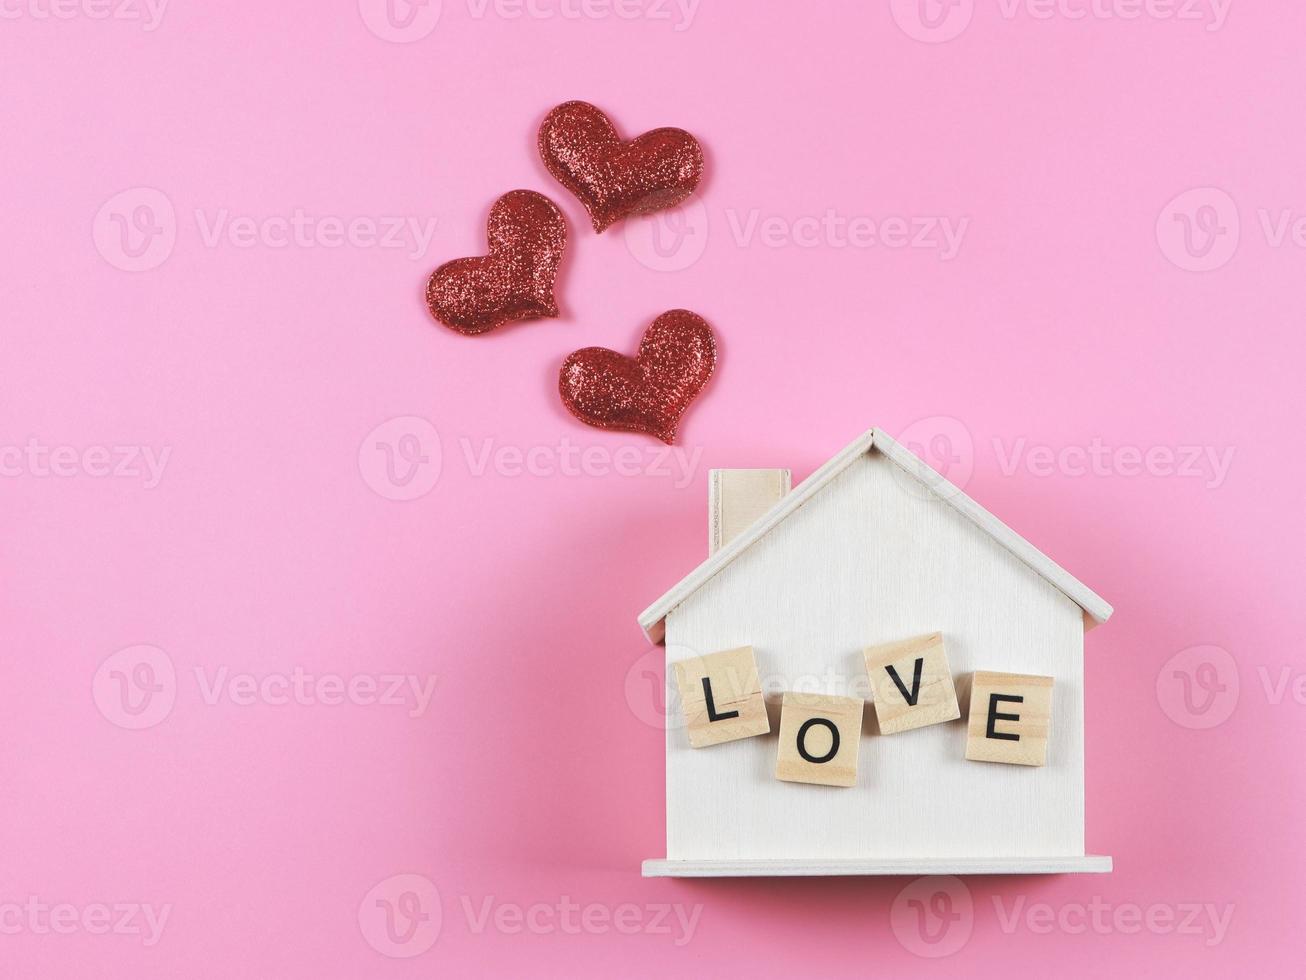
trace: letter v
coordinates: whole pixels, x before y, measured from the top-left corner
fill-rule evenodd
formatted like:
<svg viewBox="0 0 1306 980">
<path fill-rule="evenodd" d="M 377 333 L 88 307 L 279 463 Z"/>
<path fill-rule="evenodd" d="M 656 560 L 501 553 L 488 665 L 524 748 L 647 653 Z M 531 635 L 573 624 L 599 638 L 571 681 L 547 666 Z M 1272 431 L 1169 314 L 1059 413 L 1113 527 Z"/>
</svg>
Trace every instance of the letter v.
<svg viewBox="0 0 1306 980">
<path fill-rule="evenodd" d="M 909 706 L 916 706 L 918 701 L 923 667 L 923 658 L 917 658 L 915 662 L 912 688 L 910 693 L 903 683 L 894 667 L 890 666 L 885 668 L 890 677 L 903 696 Z"/>
</svg>

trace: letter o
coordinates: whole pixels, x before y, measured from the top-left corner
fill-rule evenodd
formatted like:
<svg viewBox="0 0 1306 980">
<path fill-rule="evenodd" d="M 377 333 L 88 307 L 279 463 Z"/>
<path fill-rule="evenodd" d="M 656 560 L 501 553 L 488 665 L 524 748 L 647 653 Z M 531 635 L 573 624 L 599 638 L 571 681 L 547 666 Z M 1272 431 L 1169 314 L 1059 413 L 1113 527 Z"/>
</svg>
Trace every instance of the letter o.
<svg viewBox="0 0 1306 980">
<path fill-rule="evenodd" d="M 805 761 L 815 764 L 823 764 L 829 762 L 838 752 L 840 745 L 840 735 L 837 727 L 830 719 L 820 718 L 812 718 L 804 722 L 799 728 L 796 739 L 798 752 Z M 810 754 L 805 748 L 805 738 L 808 731 L 813 725 L 822 725 L 830 730 L 831 738 L 831 746 L 829 750 L 824 756 L 816 757 Z"/>
</svg>

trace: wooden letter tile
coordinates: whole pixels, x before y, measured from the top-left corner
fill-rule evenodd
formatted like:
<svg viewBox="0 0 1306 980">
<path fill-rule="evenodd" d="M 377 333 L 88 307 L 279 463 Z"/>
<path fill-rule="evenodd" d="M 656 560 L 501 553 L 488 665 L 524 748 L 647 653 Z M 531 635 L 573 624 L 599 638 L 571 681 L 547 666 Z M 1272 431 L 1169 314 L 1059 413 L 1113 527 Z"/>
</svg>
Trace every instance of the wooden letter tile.
<svg viewBox="0 0 1306 980">
<path fill-rule="evenodd" d="M 954 720 L 960 717 L 954 682 L 945 652 L 942 633 L 866 648 L 864 654 L 874 696 L 874 704 L 881 734 L 887 735 Z"/>
<path fill-rule="evenodd" d="M 974 675 L 970 703 L 966 756 L 968 760 L 1035 766 L 1045 766 L 1051 716 L 1053 679 L 1049 677 L 978 671 Z"/>
<path fill-rule="evenodd" d="M 749 646 L 675 662 L 674 667 L 690 744 L 697 748 L 769 733 L 770 726 L 753 649 Z"/>
<path fill-rule="evenodd" d="M 859 698 L 811 694 L 784 693 L 782 703 L 776 776 L 779 780 L 845 787 L 852 787 L 856 781 L 862 722 L 863 701 Z"/>
</svg>

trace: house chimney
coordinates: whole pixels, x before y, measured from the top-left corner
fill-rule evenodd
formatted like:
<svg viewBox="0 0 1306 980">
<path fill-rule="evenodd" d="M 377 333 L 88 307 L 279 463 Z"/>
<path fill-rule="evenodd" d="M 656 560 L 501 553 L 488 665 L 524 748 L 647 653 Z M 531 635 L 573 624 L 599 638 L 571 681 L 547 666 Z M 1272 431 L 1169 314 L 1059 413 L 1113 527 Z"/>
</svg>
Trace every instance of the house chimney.
<svg viewBox="0 0 1306 980">
<path fill-rule="evenodd" d="M 714 554 L 747 528 L 759 517 L 784 497 L 791 490 L 791 471 L 786 469 L 712 469 L 709 476 L 709 555 Z"/>
</svg>

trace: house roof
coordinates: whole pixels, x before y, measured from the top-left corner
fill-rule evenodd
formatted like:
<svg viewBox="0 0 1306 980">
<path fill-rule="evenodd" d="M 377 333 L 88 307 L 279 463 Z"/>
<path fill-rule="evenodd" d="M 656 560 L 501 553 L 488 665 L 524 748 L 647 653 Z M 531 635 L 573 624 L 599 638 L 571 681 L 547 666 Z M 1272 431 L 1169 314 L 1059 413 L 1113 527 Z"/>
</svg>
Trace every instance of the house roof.
<svg viewBox="0 0 1306 980">
<path fill-rule="evenodd" d="M 940 501 L 952 507 L 1082 608 L 1087 629 L 1106 621 L 1113 612 L 1112 606 L 980 505 L 881 430 L 871 429 L 833 457 L 723 548 L 707 559 L 641 614 L 637 620 L 651 642 L 663 643 L 665 616 L 674 609 L 830 483 L 836 477 L 865 454 L 876 450 L 926 485 Z"/>
</svg>

